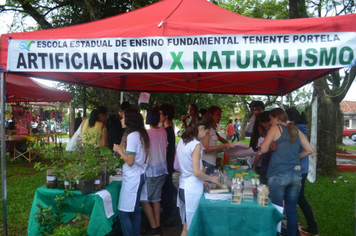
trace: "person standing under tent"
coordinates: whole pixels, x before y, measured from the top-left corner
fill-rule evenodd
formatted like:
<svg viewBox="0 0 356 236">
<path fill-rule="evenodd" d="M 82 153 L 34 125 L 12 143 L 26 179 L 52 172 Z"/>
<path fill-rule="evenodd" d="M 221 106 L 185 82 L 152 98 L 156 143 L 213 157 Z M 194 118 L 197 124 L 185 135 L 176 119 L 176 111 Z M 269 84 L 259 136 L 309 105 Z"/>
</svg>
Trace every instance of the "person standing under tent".
<svg viewBox="0 0 356 236">
<path fill-rule="evenodd" d="M 191 119 L 196 117 L 199 116 L 199 109 L 198 105 L 191 103 L 188 108 L 188 114 L 190 118 Z M 189 125 L 189 121 L 187 120 L 189 120 L 186 115 L 182 115 L 181 118 L 181 119 L 183 123 L 183 128 L 184 130 L 187 129 L 188 125 Z"/>
<path fill-rule="evenodd" d="M 314 217 L 313 211 L 304 194 L 305 182 L 307 178 L 309 169 L 309 155 L 305 158 L 301 159 L 302 176 L 301 187 L 298 200 L 298 204 L 304 215 L 307 222 L 308 228 L 302 228 L 301 231 L 310 235 L 319 235 L 318 227 Z M 307 130 L 307 119 L 305 113 L 300 114 L 300 112 L 294 107 L 287 109 L 286 112 L 290 122 L 293 122 L 296 126 L 304 135 L 307 139 L 308 128 Z M 300 152 L 302 152 L 304 148 L 300 147 Z"/>
<path fill-rule="evenodd" d="M 160 121 L 165 129 L 167 133 L 167 137 L 168 143 L 166 159 L 167 165 L 168 174 L 166 177 L 164 184 L 162 188 L 162 195 L 161 199 L 162 213 L 163 224 L 166 226 L 170 226 L 174 220 L 173 213 L 175 209 L 174 201 L 173 197 L 177 195 L 177 190 L 173 183 L 173 177 L 172 177 L 174 170 L 174 159 L 176 151 L 175 144 L 175 134 L 172 121 L 174 117 L 175 112 L 175 108 L 172 104 L 164 103 L 159 107 L 160 117 Z"/>
<path fill-rule="evenodd" d="M 220 121 L 222 115 L 222 111 L 219 107 L 215 106 L 211 106 L 208 110 L 208 117 L 210 121 L 210 129 L 208 134 L 202 139 L 202 143 L 204 148 L 203 157 L 202 155 L 203 164 L 206 168 L 206 172 L 208 175 L 212 173 L 216 165 L 217 153 L 218 152 L 222 152 L 224 148 L 225 149 L 230 149 L 235 147 L 219 135 L 217 133 L 215 130 Z M 217 144 L 218 140 L 223 143 L 219 145 Z"/>
<path fill-rule="evenodd" d="M 267 185 L 267 180 L 266 176 L 270 160 L 272 152 L 270 151 L 266 153 L 264 153 L 261 155 L 257 155 L 255 161 L 259 161 L 260 157 L 262 160 L 261 159 L 260 175 L 260 183 L 266 185 Z M 269 115 L 270 111 L 266 111 L 262 113 L 261 112 L 261 116 L 260 120 L 265 131 L 263 131 L 260 135 L 263 139 L 266 137 L 267 133 L 271 126 L 270 121 Z"/>
<path fill-rule="evenodd" d="M 80 126 L 82 122 L 83 119 L 81 115 L 81 112 L 79 112 L 78 111 L 77 116 L 74 121 L 74 134 Z"/>
<path fill-rule="evenodd" d="M 197 117 L 191 120 L 191 124 L 182 135 L 182 137 L 177 146 L 177 156 L 181 172 L 181 176 L 179 182 L 179 190 L 177 200 L 177 205 L 179 206 L 181 218 L 183 226 L 182 236 L 188 235 L 188 233 L 191 222 L 200 199 L 203 193 L 204 181 L 209 181 L 217 184 L 219 180 L 217 176 L 209 176 L 202 171 L 202 154 L 203 148 L 200 141 L 209 133 L 210 127 L 210 120 L 205 117 Z"/>
<path fill-rule="evenodd" d="M 254 123 L 256 118 L 257 114 L 261 113 L 265 110 L 265 106 L 263 102 L 261 101 L 254 101 L 250 103 L 250 110 L 253 115 L 251 120 L 246 127 L 245 131 L 249 134 L 252 134 L 253 130 Z M 252 109 L 251 107 L 252 105 Z"/>
<path fill-rule="evenodd" d="M 107 117 L 107 115 L 108 111 L 106 107 L 102 106 L 98 106 L 95 110 L 94 108 L 90 114 L 90 115 L 89 119 L 85 119 L 83 125 L 82 124 L 83 145 L 87 144 L 91 144 L 97 147 L 103 146 L 107 146 L 107 133 L 105 125 L 103 123 Z"/>
<path fill-rule="evenodd" d="M 113 151 L 118 152 L 125 163 L 123 166 L 123 177 L 118 206 L 120 222 L 122 230 L 124 236 L 139 236 L 141 227 L 140 197 L 141 195 L 142 187 L 145 181 L 146 162 L 150 141 L 146 130 L 144 126 L 143 118 L 137 109 L 131 108 L 127 108 L 124 112 L 123 118 L 121 120 L 122 127 L 126 129 L 122 138 L 121 144 L 114 144 Z"/>
<path fill-rule="evenodd" d="M 253 130 L 251 137 L 249 146 L 252 147 L 253 150 L 257 150 L 259 146 L 259 141 L 261 133 L 264 131 L 261 120 L 260 121 L 262 112 L 261 114 L 260 112 L 256 117 Z M 252 169 L 253 170 L 259 175 L 260 173 L 261 162 L 262 160 L 258 157 L 261 155 L 254 155 L 256 156 L 252 156 L 248 161 L 248 163 Z"/>
<path fill-rule="evenodd" d="M 265 153 L 269 151 L 272 142 L 276 142 L 276 149 L 272 154 L 267 173 L 267 181 L 269 189 L 269 196 L 272 203 L 282 207 L 284 202 L 287 219 L 287 236 L 295 236 L 298 229 L 298 217 L 297 206 L 299 193 L 301 188 L 302 172 L 300 164 L 300 159 L 305 157 L 314 152 L 313 149 L 308 141 L 302 133 L 290 121 L 287 125 L 288 117 L 285 111 L 279 107 L 270 111 L 270 122 L 272 126 L 268 132 L 266 137 L 260 148 L 260 152 Z M 304 150 L 303 152 L 299 153 L 300 146 L 302 146 Z"/>
<path fill-rule="evenodd" d="M 147 188 L 147 197 L 141 196 L 141 203 L 145 213 L 150 223 L 151 229 L 140 235 L 157 235 L 161 234 L 160 221 L 161 205 L 160 201 L 161 201 L 162 190 L 166 177 L 168 173 L 167 168 L 166 158 L 168 142 L 167 138 L 167 134 L 166 130 L 162 127 L 158 127 L 160 119 L 160 114 L 159 109 L 156 107 L 151 109 L 147 112 L 146 123 L 150 125 L 150 129 L 147 130 L 148 135 L 150 140 L 150 145 L 147 163 L 146 176 L 146 184 L 142 187 L 145 191 Z"/>
<path fill-rule="evenodd" d="M 121 120 L 125 109 L 130 108 L 131 108 L 131 104 L 125 101 L 120 105 L 120 110 L 115 114 L 109 115 L 105 121 L 104 124 L 106 126 L 107 132 L 107 140 L 108 146 L 112 151 L 113 145 L 114 144 L 120 144 L 124 131 L 121 124 Z"/>
</svg>

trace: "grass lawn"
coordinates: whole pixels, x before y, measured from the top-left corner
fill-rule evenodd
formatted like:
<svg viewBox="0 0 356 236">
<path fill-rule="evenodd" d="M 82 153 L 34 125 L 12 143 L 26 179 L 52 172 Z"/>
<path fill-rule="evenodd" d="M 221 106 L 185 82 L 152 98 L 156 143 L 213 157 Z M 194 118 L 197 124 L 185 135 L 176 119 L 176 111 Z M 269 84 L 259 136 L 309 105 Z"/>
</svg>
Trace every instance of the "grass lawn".
<svg viewBox="0 0 356 236">
<path fill-rule="evenodd" d="M 339 175 L 343 177 L 336 180 L 336 185 L 332 183 L 335 179 L 328 176 L 317 176 L 316 183 L 311 183 L 307 181 L 305 190 L 306 196 L 314 212 L 315 218 L 319 226 L 321 236 L 346 236 L 353 235 L 354 230 L 355 210 L 355 189 L 356 173 L 352 172 L 340 172 Z M 8 235 L 27 235 L 27 226 L 31 207 L 35 192 L 37 188 L 45 184 L 45 172 L 38 172 L 33 169 L 33 163 L 30 164 L 26 161 L 7 161 L 7 209 L 8 217 Z M 301 223 L 305 225 L 304 215 L 299 213 Z M 2 228 L 3 218 L 2 214 L 0 216 L 0 228 Z M 344 180 L 350 181 L 346 184 Z M 0 207 L 2 212 L 2 203 Z M 244 143 L 249 141 L 243 140 Z"/>
</svg>

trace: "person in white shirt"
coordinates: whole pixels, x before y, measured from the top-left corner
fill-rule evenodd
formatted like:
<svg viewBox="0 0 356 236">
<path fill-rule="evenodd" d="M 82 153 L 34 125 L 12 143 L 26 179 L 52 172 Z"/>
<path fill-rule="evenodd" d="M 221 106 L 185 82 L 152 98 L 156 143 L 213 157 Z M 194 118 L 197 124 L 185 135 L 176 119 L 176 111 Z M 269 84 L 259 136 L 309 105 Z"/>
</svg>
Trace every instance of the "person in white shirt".
<svg viewBox="0 0 356 236">
<path fill-rule="evenodd" d="M 191 123 L 184 133 L 182 134 L 182 138 L 179 142 L 177 148 L 177 156 L 181 172 L 181 176 L 179 182 L 179 190 L 177 200 L 177 205 L 179 206 L 183 227 L 182 236 L 187 235 L 191 222 L 200 199 L 203 193 L 204 181 L 209 181 L 214 183 L 218 183 L 218 177 L 206 175 L 202 170 L 202 155 L 203 147 L 200 141 L 209 133 L 210 127 L 210 120 L 205 117 L 196 117 Z"/>
<path fill-rule="evenodd" d="M 121 146 L 118 144 L 114 144 L 113 151 L 118 152 L 121 157 L 125 162 L 123 166 L 123 179 L 120 193 L 118 206 L 120 222 L 122 230 L 124 236 L 139 236 L 141 227 L 140 199 L 143 183 L 144 185 L 144 175 L 146 167 L 146 164 L 145 164 L 150 142 L 146 129 L 144 127 L 143 118 L 136 108 L 127 108 L 125 111 L 121 121 L 122 127 L 126 129 L 122 138 Z"/>
<path fill-rule="evenodd" d="M 208 117 L 210 121 L 211 127 L 208 134 L 202 139 L 202 143 L 204 147 L 203 157 L 203 164 L 206 168 L 206 172 L 209 176 L 209 174 L 213 173 L 213 169 L 215 168 L 216 164 L 217 153 L 223 151 L 223 149 L 229 149 L 234 148 L 234 146 L 224 139 L 224 138 L 217 134 L 215 130 L 220 121 L 222 115 L 222 111 L 219 107 L 215 106 L 211 106 L 208 110 Z M 222 142 L 224 144 L 217 144 L 218 141 Z"/>
</svg>

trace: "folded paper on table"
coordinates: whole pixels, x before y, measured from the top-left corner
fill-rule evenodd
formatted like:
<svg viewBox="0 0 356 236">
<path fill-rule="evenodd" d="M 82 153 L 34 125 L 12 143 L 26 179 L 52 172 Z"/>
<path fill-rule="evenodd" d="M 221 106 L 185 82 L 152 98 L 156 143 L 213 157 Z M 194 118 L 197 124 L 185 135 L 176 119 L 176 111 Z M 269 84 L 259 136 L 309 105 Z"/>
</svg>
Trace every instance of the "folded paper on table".
<svg viewBox="0 0 356 236">
<path fill-rule="evenodd" d="M 204 193 L 206 199 L 209 200 L 231 200 L 232 195 L 231 193 L 225 194 L 227 193 L 221 194 L 216 194 Z"/>
<path fill-rule="evenodd" d="M 123 176 L 121 175 L 114 175 L 116 176 L 112 176 L 112 180 L 115 181 L 122 181 L 123 180 Z"/>
<path fill-rule="evenodd" d="M 106 217 L 109 218 L 114 215 L 112 201 L 111 194 L 106 190 L 101 190 L 96 193 L 94 193 L 98 195 L 102 198 L 104 206 Z"/>
<path fill-rule="evenodd" d="M 234 148 L 229 150 L 224 149 L 224 152 L 228 154 L 230 157 L 231 158 L 241 157 L 252 156 L 258 154 L 250 147 L 246 147 L 243 143 L 239 142 L 232 145 L 236 148 Z"/>
<path fill-rule="evenodd" d="M 276 205 L 272 203 L 272 204 L 279 212 L 283 214 L 283 207 Z M 280 221 L 277 226 L 277 230 L 280 234 L 281 232 L 281 225 L 282 221 Z"/>
</svg>

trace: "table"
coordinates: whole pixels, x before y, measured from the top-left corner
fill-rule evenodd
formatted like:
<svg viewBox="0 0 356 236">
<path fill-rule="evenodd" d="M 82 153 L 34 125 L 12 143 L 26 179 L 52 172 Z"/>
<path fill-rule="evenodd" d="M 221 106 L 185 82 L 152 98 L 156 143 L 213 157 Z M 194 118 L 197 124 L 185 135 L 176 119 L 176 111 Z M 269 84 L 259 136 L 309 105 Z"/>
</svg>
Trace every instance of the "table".
<svg viewBox="0 0 356 236">
<path fill-rule="evenodd" d="M 236 235 L 247 236 L 251 235 L 256 236 L 276 236 L 277 232 L 277 224 L 283 219 L 284 215 L 279 212 L 269 201 L 269 206 L 259 206 L 255 197 L 254 202 L 249 202 L 243 201 L 240 205 L 236 204 L 231 204 L 231 201 L 216 201 L 206 200 L 203 194 L 192 220 L 190 228 L 188 232 L 188 236 L 220 235 L 229 236 L 229 235 L 234 236 Z"/>
<path fill-rule="evenodd" d="M 61 219 L 66 222 L 73 218 L 75 213 L 91 214 L 87 231 L 90 236 L 102 236 L 108 234 L 112 229 L 113 220 L 118 216 L 118 200 L 122 182 L 120 181 L 114 181 L 105 188 L 111 194 L 114 214 L 109 219 L 106 217 L 102 198 L 94 192 L 93 193 L 84 195 L 78 190 L 71 191 L 74 196 L 66 197 L 65 203 L 69 205 L 64 208 L 65 216 Z M 64 190 L 58 189 L 50 189 L 45 186 L 41 186 L 36 191 L 31 210 L 28 226 L 28 236 L 38 235 L 38 222 L 35 221 L 36 215 L 33 215 L 40 209 L 36 206 L 39 202 L 43 207 L 45 206 L 49 207 L 50 205 L 55 206 L 56 202 L 54 201 L 55 195 L 64 195 Z M 82 207 L 83 203 L 85 207 Z"/>
<path fill-rule="evenodd" d="M 56 133 L 50 134 L 44 133 L 46 134 L 38 135 L 7 135 L 6 137 L 6 141 L 9 142 L 13 142 L 14 148 L 13 146 L 14 151 L 13 158 L 15 160 L 21 156 L 25 159 L 29 161 L 29 163 L 36 158 L 36 157 L 41 154 L 34 149 L 34 145 L 36 141 L 40 141 L 40 148 L 44 147 L 43 146 L 43 138 L 50 136 L 55 135 L 55 144 L 57 144 L 57 137 L 62 135 L 66 135 L 66 133 Z M 58 152 L 59 155 L 63 155 L 63 149 L 60 141 L 59 146 L 55 145 L 54 150 Z M 25 151 L 21 151 L 23 150 L 17 148 L 17 147 L 19 143 L 26 143 L 27 147 Z"/>
</svg>

